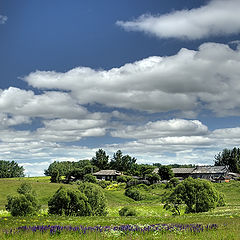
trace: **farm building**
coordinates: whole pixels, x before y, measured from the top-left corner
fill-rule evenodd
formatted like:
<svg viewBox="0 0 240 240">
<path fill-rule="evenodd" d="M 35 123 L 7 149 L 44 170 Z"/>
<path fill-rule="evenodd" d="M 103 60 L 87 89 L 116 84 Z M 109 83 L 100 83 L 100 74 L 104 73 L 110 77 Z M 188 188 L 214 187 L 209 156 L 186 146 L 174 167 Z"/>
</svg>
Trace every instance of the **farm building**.
<svg viewBox="0 0 240 240">
<path fill-rule="evenodd" d="M 95 175 L 97 179 L 100 180 L 112 180 L 114 181 L 118 178 L 116 177 L 122 175 L 122 173 L 116 170 L 100 170 L 99 172 L 93 173 L 94 177 Z"/>
<path fill-rule="evenodd" d="M 220 181 L 234 179 L 234 177 L 230 174 L 234 174 L 235 173 L 230 173 L 227 166 L 197 166 L 194 168 L 172 168 L 172 170 L 174 174 L 175 177 L 182 179 L 188 178 L 188 177 L 205 179 L 212 180 Z M 158 172 L 158 168 L 154 169 L 155 172 Z"/>
</svg>

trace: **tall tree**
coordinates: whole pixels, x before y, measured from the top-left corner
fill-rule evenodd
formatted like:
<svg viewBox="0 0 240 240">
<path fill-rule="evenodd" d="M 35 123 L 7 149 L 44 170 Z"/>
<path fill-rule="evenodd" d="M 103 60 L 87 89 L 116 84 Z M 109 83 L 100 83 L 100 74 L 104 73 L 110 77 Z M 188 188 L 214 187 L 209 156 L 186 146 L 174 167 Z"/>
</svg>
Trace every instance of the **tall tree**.
<svg viewBox="0 0 240 240">
<path fill-rule="evenodd" d="M 240 149 L 235 147 L 232 150 L 224 148 L 223 151 L 218 153 L 214 158 L 215 158 L 215 166 L 228 166 L 230 171 L 239 173 L 240 171 Z"/>
<path fill-rule="evenodd" d="M 136 162 L 136 158 L 132 157 L 128 155 L 123 155 L 121 151 L 122 150 L 118 150 L 113 156 L 112 161 L 111 159 L 110 165 L 112 169 L 115 169 L 119 171 L 130 172 L 133 167 L 134 166 Z"/>
<path fill-rule="evenodd" d="M 92 158 L 91 163 L 91 164 L 96 166 L 97 167 L 101 170 L 103 169 L 107 169 L 108 167 L 108 163 L 109 157 L 103 149 L 99 149 L 96 153 L 96 155 Z"/>
<path fill-rule="evenodd" d="M 162 180 L 167 180 L 171 179 L 174 175 L 174 174 L 170 166 L 160 166 L 159 169 L 158 173 L 160 176 Z"/>
<path fill-rule="evenodd" d="M 13 161 L 8 161 L 0 160 L 0 178 L 7 178 L 20 177 L 24 177 L 24 169 L 21 165 L 20 167 L 17 162 Z"/>
</svg>

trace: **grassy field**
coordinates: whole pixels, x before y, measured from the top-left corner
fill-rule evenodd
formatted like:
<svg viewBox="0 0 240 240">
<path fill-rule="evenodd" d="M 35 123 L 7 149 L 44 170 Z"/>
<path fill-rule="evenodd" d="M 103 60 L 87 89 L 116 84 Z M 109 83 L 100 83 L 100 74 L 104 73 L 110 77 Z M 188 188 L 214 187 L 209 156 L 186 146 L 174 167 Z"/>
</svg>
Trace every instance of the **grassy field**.
<svg viewBox="0 0 240 240">
<path fill-rule="evenodd" d="M 108 215 L 105 217 L 84 217 L 46 216 L 46 210 L 37 216 L 29 217 L 11 217 L 10 214 L 4 211 L 4 207 L 6 203 L 6 195 L 15 193 L 18 186 L 24 181 L 29 181 L 32 185 L 37 194 L 43 209 L 46 209 L 48 200 L 59 187 L 62 184 L 57 184 L 49 183 L 49 178 L 43 177 L 42 178 L 6 179 L 0 179 L 0 239 L 97 239 L 206 239 L 227 239 L 240 239 L 240 182 L 220 183 L 214 185 L 217 189 L 225 194 L 226 202 L 226 206 L 218 208 L 211 212 L 196 214 L 184 214 L 180 216 L 172 216 L 171 213 L 164 210 L 160 200 L 165 190 L 163 187 L 154 188 L 148 188 L 144 190 L 147 196 L 145 200 L 137 202 L 125 196 L 123 189 L 116 191 L 105 190 L 105 194 L 108 202 Z M 25 231 L 21 230 L 17 233 L 11 234 L 5 234 L 4 230 L 9 231 L 21 226 L 70 226 L 74 227 L 79 226 L 90 227 L 99 226 L 93 230 L 76 231 L 70 230 L 57 231 L 53 234 L 50 234 L 50 230 L 43 232 L 37 230 L 33 233 L 31 230 Z M 201 224 L 204 230 L 210 224 L 216 224 L 217 228 L 196 232 L 185 230 L 179 230 L 179 224 L 183 225 L 187 229 L 188 224 Z M 127 205 L 133 207 L 138 211 L 138 217 L 119 217 L 118 212 L 122 207 Z M 103 231 L 100 226 L 120 226 L 122 225 L 133 228 L 137 226 L 137 230 L 133 231 L 111 230 Z M 156 224 L 168 224 L 161 230 L 156 230 Z M 70 188 L 76 188 L 76 185 L 66 185 Z M 175 225 L 171 229 L 172 224 Z M 148 225 L 155 225 L 154 227 Z"/>
</svg>

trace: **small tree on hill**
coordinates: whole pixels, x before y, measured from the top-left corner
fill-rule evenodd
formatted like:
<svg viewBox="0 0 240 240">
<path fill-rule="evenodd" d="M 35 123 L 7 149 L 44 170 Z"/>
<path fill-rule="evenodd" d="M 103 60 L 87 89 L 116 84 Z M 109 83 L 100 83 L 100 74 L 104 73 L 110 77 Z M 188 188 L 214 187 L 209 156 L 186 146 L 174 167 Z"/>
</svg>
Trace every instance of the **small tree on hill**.
<svg viewBox="0 0 240 240">
<path fill-rule="evenodd" d="M 208 211 L 215 208 L 221 200 L 221 204 L 224 202 L 221 195 L 219 193 L 214 187 L 212 183 L 206 180 L 188 178 L 176 186 L 170 194 L 163 200 L 165 204 L 164 208 L 172 210 L 176 214 L 180 215 L 180 208 L 183 203 L 186 207 L 186 212 L 189 213 L 207 212 Z"/>
<path fill-rule="evenodd" d="M 65 189 L 64 187 L 60 187 L 49 201 L 48 203 L 49 211 L 50 214 L 65 215 L 69 216 L 73 215 L 78 216 L 88 216 L 92 215 L 92 210 L 87 198 L 84 194 L 77 190 Z"/>
<path fill-rule="evenodd" d="M 15 196 L 10 195 L 7 198 L 6 210 L 10 212 L 12 216 L 20 216 L 35 215 L 40 208 L 40 206 L 36 198 L 36 194 L 35 193 L 32 189 L 31 185 L 27 183 L 23 183 L 17 190 L 19 194 Z"/>
<path fill-rule="evenodd" d="M 96 215 L 98 216 L 102 216 L 107 214 L 106 207 L 106 200 L 104 194 L 100 187 L 94 184 L 88 183 L 80 183 L 78 190 L 67 189 L 63 187 L 60 187 L 49 201 L 48 204 L 50 214 L 64 215 L 71 216 L 92 216 Z"/>
<path fill-rule="evenodd" d="M 95 184 L 87 182 L 85 182 L 79 184 L 79 190 L 83 193 L 84 193 L 87 198 L 92 210 L 92 215 L 97 216 L 103 216 L 107 215 L 107 205 L 105 196 L 103 191 L 101 187 Z"/>
</svg>

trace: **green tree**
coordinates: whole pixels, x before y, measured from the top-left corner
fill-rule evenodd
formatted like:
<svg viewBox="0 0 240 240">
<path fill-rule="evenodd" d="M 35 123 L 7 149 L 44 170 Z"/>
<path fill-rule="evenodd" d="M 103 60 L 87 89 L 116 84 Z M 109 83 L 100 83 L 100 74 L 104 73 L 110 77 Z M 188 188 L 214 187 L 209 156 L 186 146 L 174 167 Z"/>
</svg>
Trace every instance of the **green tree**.
<svg viewBox="0 0 240 240">
<path fill-rule="evenodd" d="M 79 190 L 86 195 L 87 198 L 92 210 L 92 215 L 101 216 L 103 216 L 107 215 L 107 205 L 105 196 L 103 191 L 101 187 L 95 184 L 87 182 L 85 182 L 79 184 Z"/>
<path fill-rule="evenodd" d="M 115 154 L 114 152 L 113 158 L 112 158 L 110 163 L 111 169 L 116 169 L 116 170 L 130 173 L 134 166 L 136 162 L 136 158 L 132 157 L 128 155 L 123 155 L 121 151 L 122 150 L 118 150 Z"/>
<path fill-rule="evenodd" d="M 92 210 L 87 198 L 84 193 L 80 192 L 79 190 L 67 189 L 63 187 L 60 187 L 49 201 L 48 203 L 49 213 L 52 214 L 62 215 L 73 216 L 88 216 L 92 215 Z"/>
<path fill-rule="evenodd" d="M 83 178 L 83 181 L 86 182 L 97 183 L 97 181 L 96 177 L 91 174 L 85 174 Z"/>
<path fill-rule="evenodd" d="M 51 176 L 51 182 L 59 182 L 62 176 L 68 176 L 69 172 L 70 172 L 74 169 L 73 162 L 67 161 L 59 162 L 55 161 L 49 165 L 48 169 L 45 170 L 44 174 L 47 176 Z"/>
<path fill-rule="evenodd" d="M 15 195 L 11 195 L 7 197 L 7 202 L 6 207 L 5 205 L 6 210 L 10 212 L 12 216 L 21 216 L 34 215 L 39 211 L 40 207 L 35 193 L 32 189 L 31 185 L 27 183 L 23 183 L 16 191 L 20 194 L 13 196 Z"/>
<path fill-rule="evenodd" d="M 233 148 L 232 150 L 224 148 L 223 151 L 218 153 L 215 157 L 215 166 L 228 166 L 230 171 L 233 172 L 240 173 L 240 149 L 238 148 Z"/>
<path fill-rule="evenodd" d="M 186 213 L 190 213 L 195 212 L 195 213 L 202 212 L 206 212 L 210 210 L 215 208 L 219 203 L 219 201 L 223 202 L 222 196 L 218 192 L 210 181 L 197 179 L 188 178 L 176 186 L 170 194 L 165 197 L 163 201 L 165 202 L 164 208 L 172 210 L 176 214 L 180 215 L 180 208 L 183 203 L 186 207 Z"/>
<path fill-rule="evenodd" d="M 101 170 L 109 168 L 108 167 L 108 163 L 109 157 L 103 149 L 99 149 L 96 153 L 96 155 L 92 158 L 91 163 L 91 164 L 96 166 L 97 167 Z"/>
<path fill-rule="evenodd" d="M 20 167 L 17 162 L 13 161 L 8 161 L 0 160 L 0 178 L 9 178 L 20 177 L 24 177 L 24 169 L 21 165 Z"/>
<path fill-rule="evenodd" d="M 159 175 L 155 173 L 150 173 L 152 174 L 146 174 L 145 178 L 146 176 L 146 180 L 147 180 L 151 183 L 149 184 L 153 184 L 157 182 L 161 179 Z"/>
<path fill-rule="evenodd" d="M 171 168 L 172 167 L 166 166 L 160 166 L 159 169 L 158 173 L 162 180 L 168 180 L 172 178 L 173 178 L 174 174 Z"/>
</svg>

